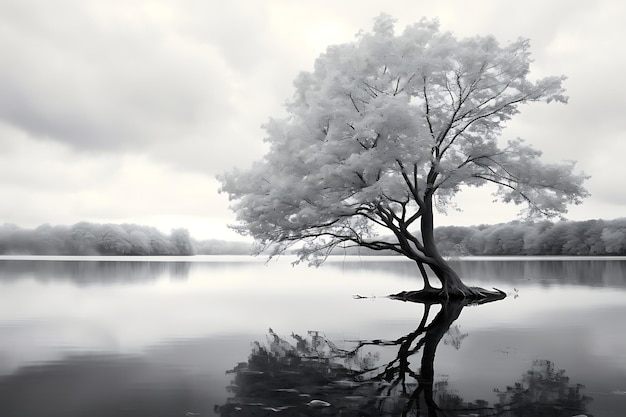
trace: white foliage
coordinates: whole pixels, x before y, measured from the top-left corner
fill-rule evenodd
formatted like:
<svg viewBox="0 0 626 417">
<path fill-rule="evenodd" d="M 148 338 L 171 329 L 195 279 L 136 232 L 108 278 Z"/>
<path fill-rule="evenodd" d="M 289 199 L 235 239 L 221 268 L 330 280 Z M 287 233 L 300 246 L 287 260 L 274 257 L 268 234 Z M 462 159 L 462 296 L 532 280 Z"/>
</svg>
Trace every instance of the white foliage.
<svg viewBox="0 0 626 417">
<path fill-rule="evenodd" d="M 314 72 L 304 72 L 295 80 L 296 95 L 287 105 L 289 116 L 284 119 L 272 119 L 265 125 L 270 151 L 248 171 L 235 171 L 221 177 L 223 191 L 229 193 L 243 233 L 250 234 L 265 244 L 279 244 L 277 251 L 282 251 L 292 242 L 306 240 L 300 255 L 324 255 L 338 243 L 348 241 L 361 245 L 372 241 L 376 224 L 402 231 L 424 214 L 431 214 L 433 198 L 440 205 L 449 205 L 462 185 L 479 186 L 491 181 L 499 186 L 497 196 L 503 201 L 526 205 L 528 214 L 557 215 L 566 211 L 568 204 L 577 203 L 587 194 L 581 184 L 586 176 L 574 173 L 574 163 L 550 165 L 541 162 L 539 152 L 518 139 L 501 148 L 497 141 L 505 122 L 517 113 L 520 104 L 538 101 L 567 101 L 561 84 L 565 77 L 550 77 L 534 82 L 527 80 L 530 62 L 528 41 L 523 38 L 502 47 L 492 36 L 457 39 L 447 32 L 441 32 L 437 21 L 423 20 L 394 36 L 393 18 L 382 16 L 375 21 L 373 33 L 360 33 L 353 43 L 331 46 L 316 60 Z"/>
</svg>

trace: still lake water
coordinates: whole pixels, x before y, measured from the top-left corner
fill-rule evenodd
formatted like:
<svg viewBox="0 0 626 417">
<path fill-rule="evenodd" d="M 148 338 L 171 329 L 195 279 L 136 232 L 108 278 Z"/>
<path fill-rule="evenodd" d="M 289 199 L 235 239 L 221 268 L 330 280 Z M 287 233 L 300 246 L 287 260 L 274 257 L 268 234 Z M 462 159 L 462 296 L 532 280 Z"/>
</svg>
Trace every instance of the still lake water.
<svg viewBox="0 0 626 417">
<path fill-rule="evenodd" d="M 145 258 L 92 258 L 0 257 L 0 417 L 148 416 L 379 415 L 427 415 L 425 409 L 436 404 L 442 409 L 435 415 L 626 416 L 626 259 L 612 258 L 490 258 L 455 260 L 453 265 L 469 285 L 498 288 L 510 294 L 506 299 L 478 306 L 428 306 L 389 299 L 385 295 L 421 287 L 414 265 L 396 258 L 335 257 L 320 268 L 292 267 L 288 258 L 266 264 L 262 259 L 243 257 Z"/>
</svg>

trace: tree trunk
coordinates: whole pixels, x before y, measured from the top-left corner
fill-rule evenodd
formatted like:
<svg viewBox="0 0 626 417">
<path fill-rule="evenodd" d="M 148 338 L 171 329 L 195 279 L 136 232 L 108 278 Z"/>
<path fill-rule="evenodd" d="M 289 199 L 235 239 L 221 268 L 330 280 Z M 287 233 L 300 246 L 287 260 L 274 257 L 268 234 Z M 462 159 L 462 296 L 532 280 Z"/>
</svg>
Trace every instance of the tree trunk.
<svg viewBox="0 0 626 417">
<path fill-rule="evenodd" d="M 428 264 L 442 284 L 441 291 L 446 298 L 464 298 L 469 296 L 476 295 L 475 291 L 463 283 L 458 275 L 441 255 L 436 247 L 434 235 L 434 228 L 432 204 L 432 195 L 427 195 L 424 201 L 425 205 L 421 219 L 421 232 L 425 255 L 433 260 Z"/>
<path fill-rule="evenodd" d="M 464 284 L 458 275 L 441 256 L 438 257 L 442 258 L 435 264 L 429 265 L 442 284 L 441 292 L 445 295 L 445 298 L 463 298 L 474 295 L 476 294 L 474 289 Z"/>
</svg>

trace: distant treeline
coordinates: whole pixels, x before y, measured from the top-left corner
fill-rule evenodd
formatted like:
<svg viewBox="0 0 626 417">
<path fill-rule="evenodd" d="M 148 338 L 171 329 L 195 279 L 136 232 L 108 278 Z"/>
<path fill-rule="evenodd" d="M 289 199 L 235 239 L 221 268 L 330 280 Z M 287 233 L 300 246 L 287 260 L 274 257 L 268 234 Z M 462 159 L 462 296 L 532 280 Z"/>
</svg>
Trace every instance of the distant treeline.
<svg viewBox="0 0 626 417">
<path fill-rule="evenodd" d="M 0 254 L 63 255 L 150 255 L 157 256 L 180 255 L 221 255 L 232 254 L 243 255 L 252 253 L 252 244 L 212 239 L 199 241 L 192 238 L 186 228 L 173 229 L 168 236 L 155 228 L 133 224 L 97 224 L 83 222 L 70 226 L 57 226 L 43 225 L 33 229 L 25 229 L 9 224 L 0 225 Z M 517 221 L 494 225 L 464 226 L 444 226 L 435 229 L 436 240 L 442 253 L 449 256 L 494 255 L 558 255 L 579 256 L 626 255 L 626 218 L 611 220 L 565 221 L 554 223 L 547 221 L 530 223 Z M 390 253 L 353 248 L 345 250 L 337 248 L 335 254 L 381 255 Z"/>
<path fill-rule="evenodd" d="M 611 220 L 563 221 L 554 223 L 549 221 L 531 222 L 516 221 L 493 225 L 465 226 L 445 226 L 435 228 L 435 239 L 440 252 L 447 256 L 486 256 L 507 255 L 512 256 L 535 255 L 590 256 L 626 255 L 626 218 Z M 351 247 L 346 249 L 338 247 L 333 251 L 334 255 L 395 255 L 390 251 L 376 251 L 363 248 Z"/>
<path fill-rule="evenodd" d="M 246 243 L 212 240 L 198 241 L 191 238 L 188 230 L 183 228 L 173 229 L 168 236 L 155 228 L 133 224 L 97 224 L 82 222 L 71 226 L 57 226 L 43 225 L 33 229 L 26 229 L 10 224 L 0 225 L 0 254 L 61 255 L 144 255 L 161 256 L 207 254 L 250 254 L 252 245 Z"/>
<path fill-rule="evenodd" d="M 450 255 L 552 255 L 579 256 L 626 255 L 626 218 L 611 220 L 564 221 L 554 223 L 546 221 L 530 223 L 524 222 L 513 222 L 501 224 L 464 227 L 451 226 L 439 227 L 435 230 L 436 239 L 441 252 Z"/>
</svg>

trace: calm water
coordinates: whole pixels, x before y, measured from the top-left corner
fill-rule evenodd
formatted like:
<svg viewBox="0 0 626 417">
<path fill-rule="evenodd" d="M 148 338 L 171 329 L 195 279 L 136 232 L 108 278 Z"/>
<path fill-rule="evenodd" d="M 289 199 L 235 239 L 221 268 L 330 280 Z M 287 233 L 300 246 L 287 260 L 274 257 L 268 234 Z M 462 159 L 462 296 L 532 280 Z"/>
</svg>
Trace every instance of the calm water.
<svg viewBox="0 0 626 417">
<path fill-rule="evenodd" d="M 260 259 L 234 257 L 74 259 L 33 257 L 17 259 L 0 258 L 0 417 L 148 416 L 379 415 L 424 415 L 436 405 L 450 415 L 625 416 L 626 403 L 626 259 L 456 260 L 455 267 L 470 285 L 500 288 L 510 295 L 504 300 L 478 306 L 416 304 L 387 299 L 384 295 L 420 287 L 413 264 L 390 258 L 337 258 L 320 268 L 292 267 L 287 258 L 266 264 Z"/>
</svg>

